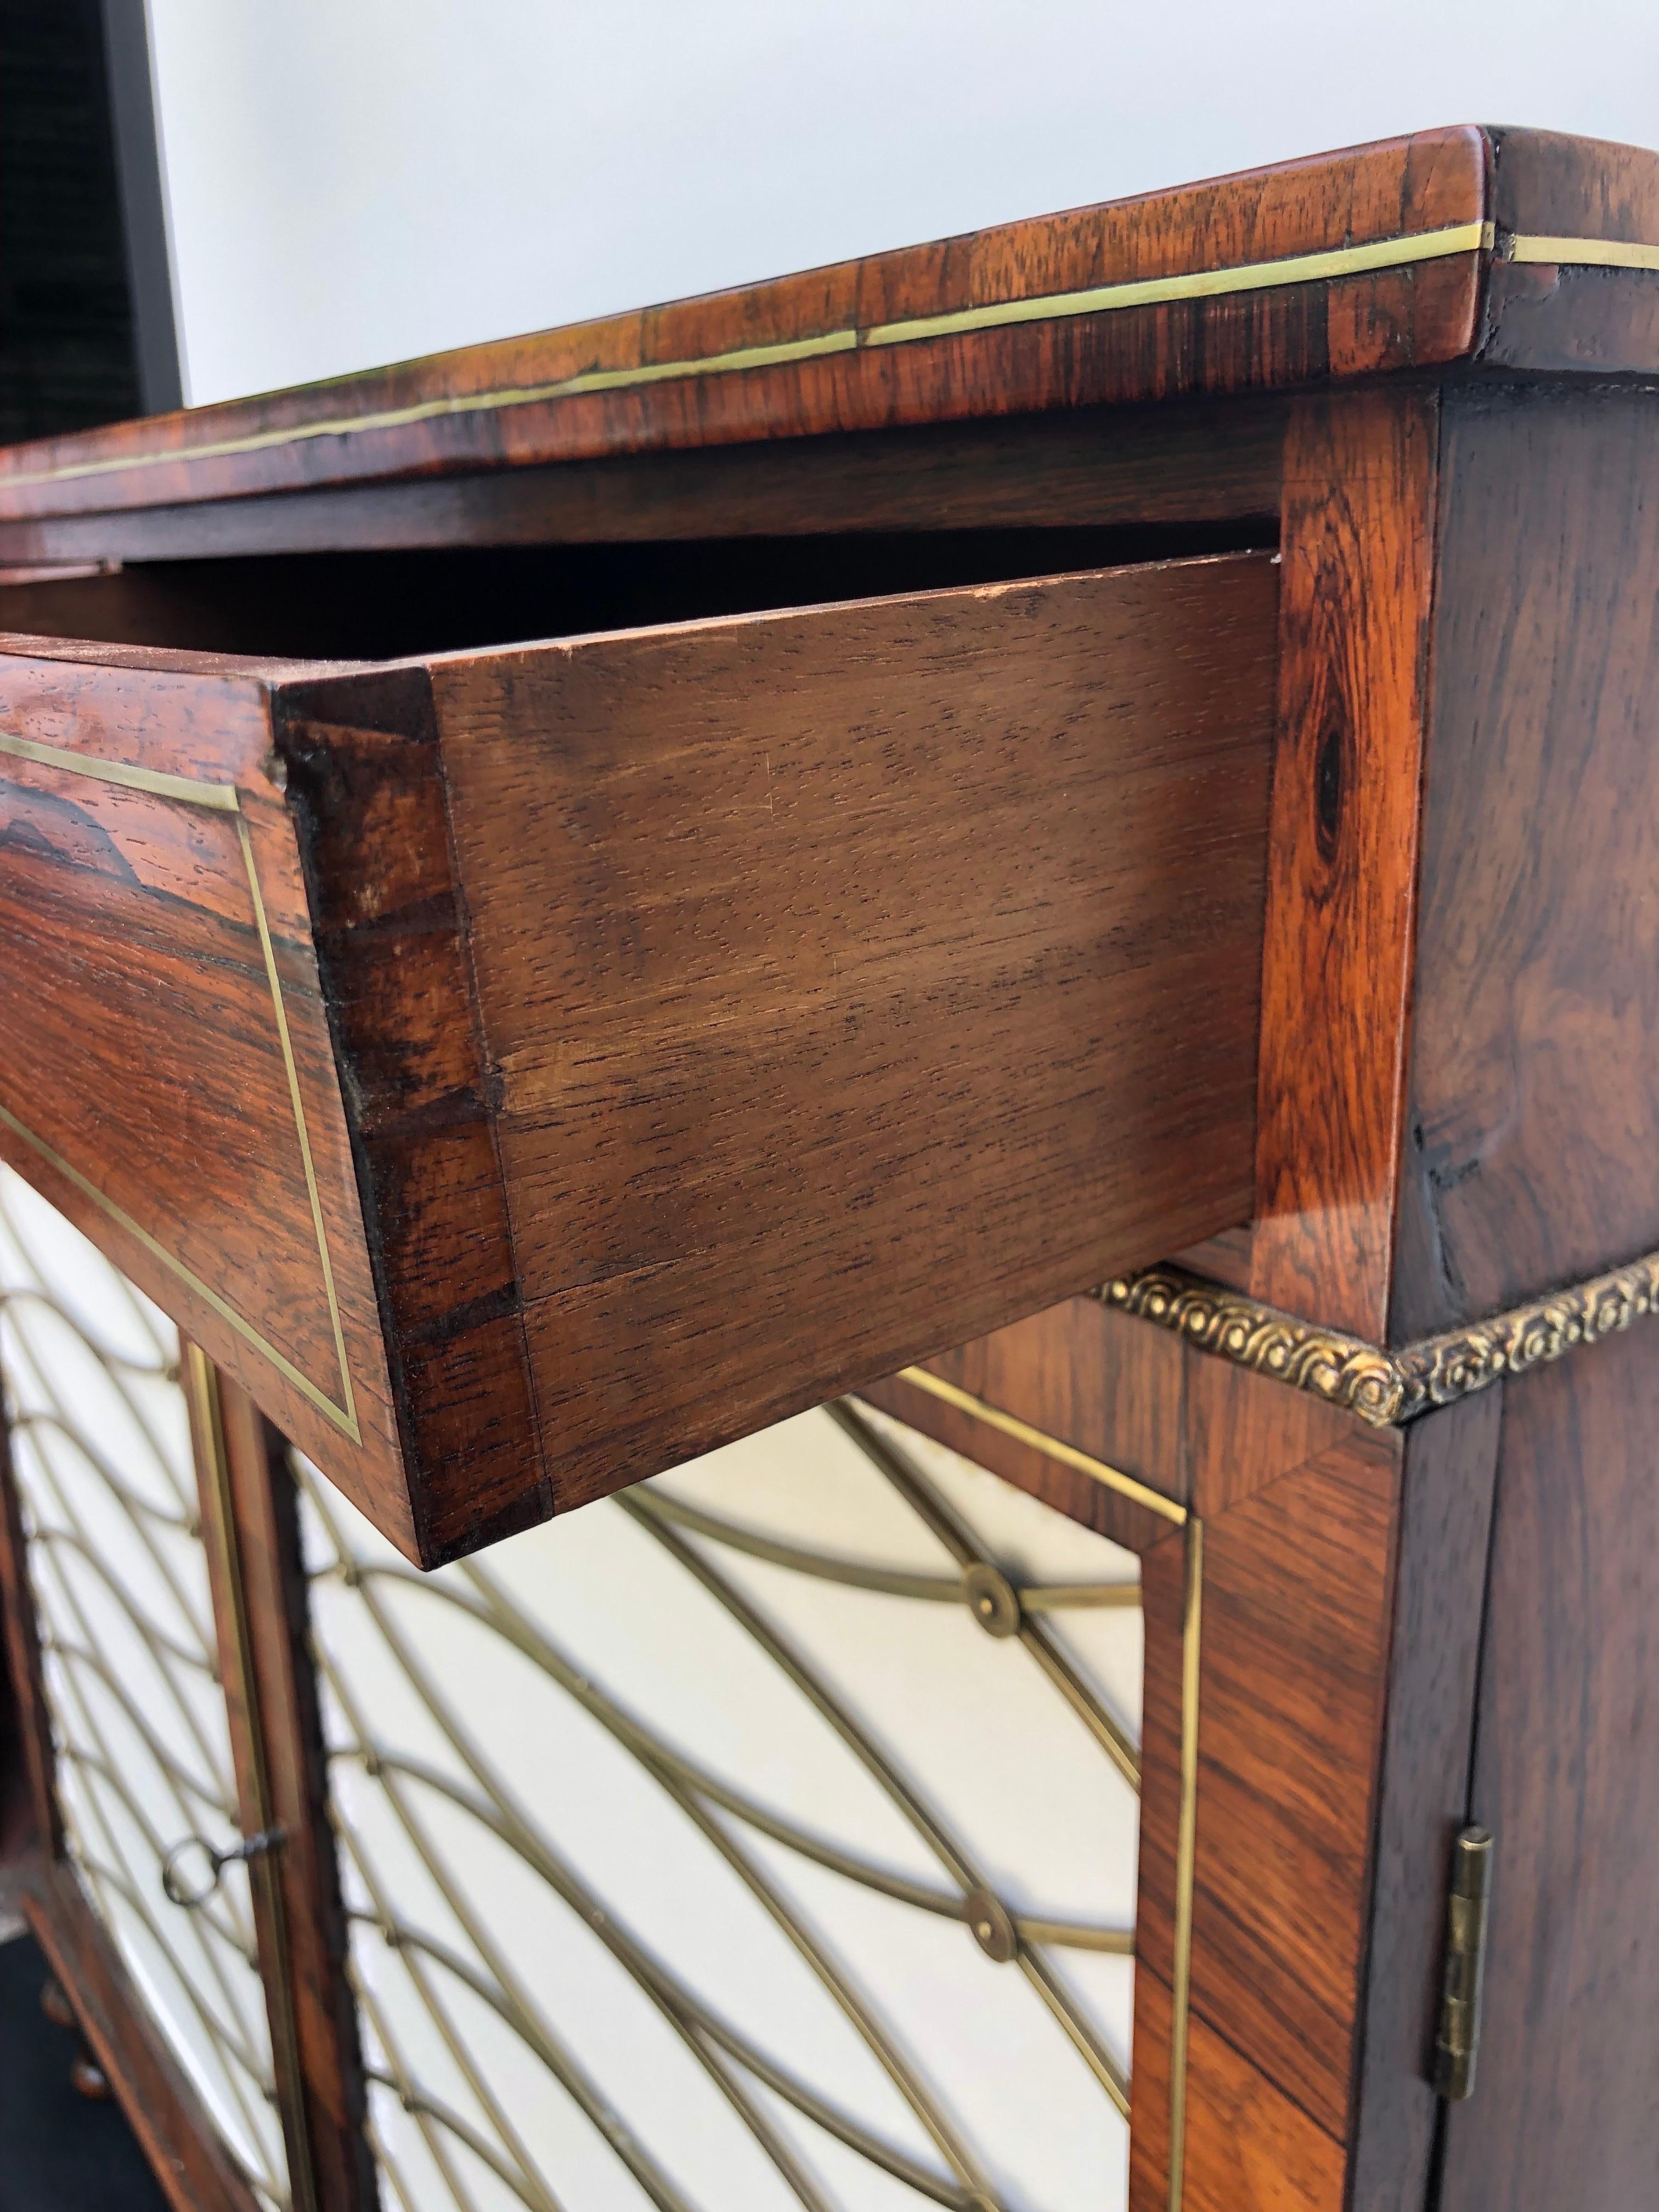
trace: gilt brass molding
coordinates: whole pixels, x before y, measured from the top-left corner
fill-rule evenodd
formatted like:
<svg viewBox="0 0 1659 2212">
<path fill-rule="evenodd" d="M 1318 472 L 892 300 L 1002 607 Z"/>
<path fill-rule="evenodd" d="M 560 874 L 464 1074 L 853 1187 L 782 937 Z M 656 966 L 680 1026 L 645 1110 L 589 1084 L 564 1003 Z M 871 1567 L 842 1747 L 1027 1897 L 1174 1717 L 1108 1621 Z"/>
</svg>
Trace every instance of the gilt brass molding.
<svg viewBox="0 0 1659 2212">
<path fill-rule="evenodd" d="M 1176 1268 L 1158 1267 L 1108 1281 L 1096 1294 L 1108 1305 L 1176 1332 L 1199 1348 L 1351 1410 L 1375 1427 L 1389 1428 L 1619 1332 L 1659 1311 L 1659 1252 L 1487 1319 L 1392 1351 L 1304 1321 Z"/>
</svg>

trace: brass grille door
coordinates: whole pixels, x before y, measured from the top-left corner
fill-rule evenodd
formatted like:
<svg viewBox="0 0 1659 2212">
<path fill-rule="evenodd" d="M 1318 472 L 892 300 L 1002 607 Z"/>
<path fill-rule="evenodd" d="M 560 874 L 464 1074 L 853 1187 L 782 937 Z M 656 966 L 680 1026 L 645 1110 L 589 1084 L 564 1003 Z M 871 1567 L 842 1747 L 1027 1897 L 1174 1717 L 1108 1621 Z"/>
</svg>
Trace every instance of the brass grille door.
<svg viewBox="0 0 1659 2212">
<path fill-rule="evenodd" d="M 232 1760 L 176 1330 L 165 1316 L 9 1170 L 0 1165 L 0 1357 L 31 1589 L 36 1607 L 66 1854 L 161 2032 L 217 2127 L 229 2156 L 263 2204 L 286 2209 L 290 2193 L 246 1866 L 229 1860 L 211 1885 L 213 1858 L 239 1844 Z M 163 1886 L 164 1866 L 173 1853 L 172 1887 L 180 1897 L 207 1889 L 197 1904 L 175 1903 Z"/>
<path fill-rule="evenodd" d="M 878 1413 L 838 1402 L 425 1577 L 412 1571 L 312 1468 L 296 1462 L 374 2143 L 387 2202 L 418 2212 L 641 2207 L 873 2212 L 924 2203 L 1033 2212 L 1097 2212 L 1125 2203 L 1142 1642 L 1133 1556 Z"/>
</svg>

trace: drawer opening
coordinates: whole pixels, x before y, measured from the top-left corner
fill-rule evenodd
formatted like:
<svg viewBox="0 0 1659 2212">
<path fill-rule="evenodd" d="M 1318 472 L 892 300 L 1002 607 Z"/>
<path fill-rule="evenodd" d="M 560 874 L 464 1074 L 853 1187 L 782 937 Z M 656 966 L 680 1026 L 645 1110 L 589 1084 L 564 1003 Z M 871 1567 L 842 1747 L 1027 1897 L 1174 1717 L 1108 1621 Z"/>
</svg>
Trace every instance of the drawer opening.
<svg viewBox="0 0 1659 2212">
<path fill-rule="evenodd" d="M 136 564 L 99 574 L 0 583 L 0 632 L 258 656 L 368 661 L 1024 578 L 1197 555 L 1272 549 L 1275 526 L 1259 520 L 1226 525 L 945 531 L 612 544 L 258 556 Z"/>
</svg>

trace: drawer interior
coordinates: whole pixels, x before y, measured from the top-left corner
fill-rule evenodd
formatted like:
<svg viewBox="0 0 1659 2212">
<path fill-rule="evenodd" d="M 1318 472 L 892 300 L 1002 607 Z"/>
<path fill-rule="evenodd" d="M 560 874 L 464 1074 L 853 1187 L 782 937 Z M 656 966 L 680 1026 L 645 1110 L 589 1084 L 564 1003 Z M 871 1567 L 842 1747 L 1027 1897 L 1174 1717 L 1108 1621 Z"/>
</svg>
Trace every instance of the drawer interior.
<svg viewBox="0 0 1659 2212">
<path fill-rule="evenodd" d="M 552 637 L 1264 548 L 1269 527 L 1260 520 L 1209 526 L 947 530 L 599 544 L 335 553 L 147 562 L 83 574 L 0 570 L 0 632 L 254 655 L 362 660 L 396 658 Z"/>
</svg>

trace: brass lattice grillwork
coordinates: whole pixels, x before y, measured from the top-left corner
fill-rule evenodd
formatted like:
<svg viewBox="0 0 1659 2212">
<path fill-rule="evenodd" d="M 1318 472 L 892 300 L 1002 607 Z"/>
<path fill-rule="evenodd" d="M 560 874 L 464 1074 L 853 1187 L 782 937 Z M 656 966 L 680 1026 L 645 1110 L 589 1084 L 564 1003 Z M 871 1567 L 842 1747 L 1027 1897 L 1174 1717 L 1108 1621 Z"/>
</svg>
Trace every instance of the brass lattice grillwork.
<svg viewBox="0 0 1659 2212">
<path fill-rule="evenodd" d="M 719 1455 L 430 1577 L 415 1574 L 300 1460 L 356 1981 L 368 2045 L 376 2149 L 392 2194 L 410 2210 L 571 2204 L 883 2206 L 921 2199 L 958 2208 L 1109 2203 L 1123 2181 L 1137 1758 L 1125 1678 L 1139 1667 L 1133 1559 L 882 1418 L 843 1403 L 736 1449 L 752 1468 L 770 1451 L 779 1480 L 748 1492 L 749 1520 L 726 1510 Z M 815 1450 L 809 1522 L 838 1481 L 872 1478 L 935 1565 L 877 1560 L 778 1524 L 803 1437 Z M 1054 1791 L 1054 1835 L 1115 1867 L 1115 1912 L 1059 1911 L 1007 1869 L 1009 1840 L 1030 1811 L 998 1800 L 1023 1788 Z M 878 1609 L 895 1601 L 910 1613 L 910 1652 L 954 1608 L 949 1662 L 967 1709 L 934 1715 L 908 1671 L 874 1711 L 867 1678 Z M 994 1503 L 1094 1575 L 1021 1572 L 974 1524 L 975 1485 Z M 789 1789 L 803 1734 L 863 1777 L 861 1802 L 835 1833 L 836 1791 Z M 636 1607 L 682 1609 L 684 1647 L 667 1670 L 628 1654 Z M 964 1928 L 927 1952 L 928 2005 L 890 1967 L 919 1922 Z M 782 1691 L 748 1733 L 759 1787 L 720 1736 L 769 1694 L 732 1659 L 737 1646 Z M 732 2129 L 716 2196 L 688 2131 L 716 2130 L 712 2095 Z M 1020 2124 L 1000 2130 L 988 2118 L 999 2066 L 1020 2074 Z M 950 1730 L 975 1786 L 941 1805 L 939 1735 Z M 1091 1621 L 1115 1642 L 1115 1684 L 1066 1635 Z M 840 2021 L 841 2045 L 789 1977 L 786 1953 Z M 653 1817 L 661 1839 L 644 1876 L 622 1877 Z M 779 2023 L 794 2023 L 836 2082 L 792 2055 Z M 621 1692 L 585 1646 L 606 1646 L 633 1682 Z M 982 1803 L 1000 1810 L 990 1850 L 974 1833 Z M 642 2077 L 646 2017 L 661 2032 Z M 861 1656 L 863 1685 L 836 1679 Z"/>
<path fill-rule="evenodd" d="M 0 1361 L 52 1725 L 66 1850 L 153 2013 L 222 2132 L 228 2153 L 263 2201 L 285 2209 L 290 2198 L 245 1869 L 232 1866 L 216 1894 L 193 1912 L 167 1902 L 160 1875 L 168 1850 L 192 1833 L 226 1850 L 237 1842 L 234 1784 L 175 1330 L 167 1319 L 9 1170 L 0 1166 Z"/>
</svg>

